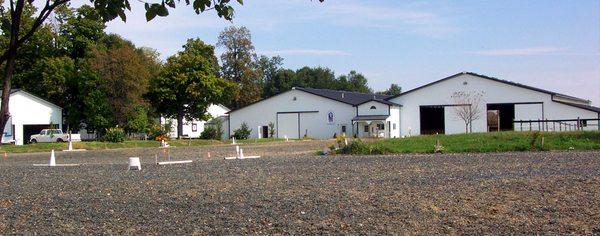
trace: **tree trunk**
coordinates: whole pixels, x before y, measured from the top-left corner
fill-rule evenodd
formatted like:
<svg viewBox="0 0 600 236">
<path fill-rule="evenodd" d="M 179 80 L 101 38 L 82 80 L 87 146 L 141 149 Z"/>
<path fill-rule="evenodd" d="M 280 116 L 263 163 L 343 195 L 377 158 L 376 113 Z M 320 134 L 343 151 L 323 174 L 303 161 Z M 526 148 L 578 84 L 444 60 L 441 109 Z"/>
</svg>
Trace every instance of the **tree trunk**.
<svg viewBox="0 0 600 236">
<path fill-rule="evenodd" d="M 183 132 L 183 112 L 178 112 L 177 117 L 177 137 L 179 140 L 182 136 Z"/>
<path fill-rule="evenodd" d="M 18 0 L 14 9 L 11 1 L 10 13 L 11 15 L 10 34 L 10 39 L 9 46 L 7 50 L 7 55 L 5 72 L 3 80 L 3 84 L 1 101 L 0 110 L 0 135 L 3 135 L 5 127 L 10 117 L 9 108 L 10 93 L 11 87 L 11 82 L 14 72 L 14 68 L 16 59 L 18 44 L 18 40 L 20 28 L 20 24 L 22 12 L 24 7 L 24 0 Z"/>
</svg>

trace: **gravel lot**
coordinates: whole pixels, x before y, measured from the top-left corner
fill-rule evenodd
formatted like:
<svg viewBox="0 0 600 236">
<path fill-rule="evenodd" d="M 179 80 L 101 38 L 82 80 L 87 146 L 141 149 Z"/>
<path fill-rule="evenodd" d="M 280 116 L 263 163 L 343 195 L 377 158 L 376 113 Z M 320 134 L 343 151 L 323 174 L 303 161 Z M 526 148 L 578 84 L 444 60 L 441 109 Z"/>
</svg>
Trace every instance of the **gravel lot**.
<svg viewBox="0 0 600 236">
<path fill-rule="evenodd" d="M 549 152 L 527 153 L 379 156 L 344 156 L 326 157 L 305 155 L 326 146 L 326 142 L 296 142 L 275 144 L 246 145 L 246 155 L 263 154 L 266 158 L 241 160 L 223 160 L 219 158 L 232 153 L 232 147 L 175 148 L 173 155 L 179 159 L 192 158 L 197 160 L 193 164 L 173 166 L 153 166 L 155 149 L 136 149 L 71 153 L 57 152 L 57 163 L 86 163 L 76 167 L 32 167 L 32 163 L 47 163 L 48 154 L 16 154 L 0 160 L 0 232 L 7 234 L 17 233 L 60 234 L 68 233 L 85 234 L 308 234 L 419 234 L 443 233 L 476 234 L 600 234 L 600 152 Z M 142 171 L 127 171 L 127 155 L 142 155 Z M 311 150 L 302 154 L 300 149 Z M 205 156 L 210 150 L 211 158 Z"/>
</svg>

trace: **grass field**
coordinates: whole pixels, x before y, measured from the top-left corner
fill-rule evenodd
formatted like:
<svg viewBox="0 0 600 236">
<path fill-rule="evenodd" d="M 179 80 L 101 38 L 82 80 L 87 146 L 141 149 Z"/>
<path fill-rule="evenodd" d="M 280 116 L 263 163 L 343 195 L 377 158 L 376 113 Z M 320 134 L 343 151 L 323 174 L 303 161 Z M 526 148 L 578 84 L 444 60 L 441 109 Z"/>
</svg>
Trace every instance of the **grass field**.
<svg viewBox="0 0 600 236">
<path fill-rule="evenodd" d="M 133 148 L 144 148 L 157 147 L 161 144 L 158 141 L 130 140 L 120 143 L 116 143 L 95 141 L 73 142 L 73 149 L 99 150 L 106 149 Z M 44 152 L 52 150 L 66 150 L 68 147 L 68 143 L 37 143 L 33 144 L 29 144 L 20 146 L 12 145 L 0 145 L 0 152 L 17 153 Z M 172 140 L 167 142 L 172 146 L 202 146 L 209 145 L 230 144 L 232 140 L 222 141 L 197 139 L 183 139 L 179 140 Z M 266 139 L 256 139 L 236 140 L 237 143 L 259 143 L 285 141 L 282 139 L 277 139 L 270 138 Z"/>
<path fill-rule="evenodd" d="M 503 132 L 450 135 L 426 135 L 400 139 L 392 139 L 370 140 L 355 142 L 340 152 L 348 154 L 383 154 L 406 153 L 432 153 L 436 150 L 434 147 L 438 139 L 443 148 L 443 152 L 448 153 L 483 152 L 494 152 L 544 150 L 600 150 L 600 131 L 579 131 L 577 132 Z M 542 148 L 542 137 L 544 140 L 544 144 Z"/>
</svg>

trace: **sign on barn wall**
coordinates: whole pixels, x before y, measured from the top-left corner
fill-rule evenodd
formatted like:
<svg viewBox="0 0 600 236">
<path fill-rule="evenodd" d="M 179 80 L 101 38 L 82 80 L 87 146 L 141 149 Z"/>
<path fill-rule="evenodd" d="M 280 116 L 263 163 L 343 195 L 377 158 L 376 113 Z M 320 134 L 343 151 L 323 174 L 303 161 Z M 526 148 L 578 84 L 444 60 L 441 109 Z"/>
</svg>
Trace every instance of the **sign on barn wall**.
<svg viewBox="0 0 600 236">
<path fill-rule="evenodd" d="M 327 123 L 330 125 L 334 124 L 334 115 L 333 111 L 329 111 L 327 115 Z"/>
</svg>

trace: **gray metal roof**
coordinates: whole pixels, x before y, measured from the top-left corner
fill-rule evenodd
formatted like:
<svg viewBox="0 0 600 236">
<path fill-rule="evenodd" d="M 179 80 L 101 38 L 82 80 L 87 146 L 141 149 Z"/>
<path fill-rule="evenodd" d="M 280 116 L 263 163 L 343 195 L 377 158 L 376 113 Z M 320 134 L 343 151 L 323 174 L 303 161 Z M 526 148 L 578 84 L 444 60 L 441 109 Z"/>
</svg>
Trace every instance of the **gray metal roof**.
<svg viewBox="0 0 600 236">
<path fill-rule="evenodd" d="M 398 104 L 392 103 L 388 104 L 388 101 L 383 101 L 391 96 L 377 94 L 353 92 L 336 90 L 326 89 L 319 89 L 307 88 L 295 87 L 294 89 L 302 91 L 316 95 L 348 104 L 356 106 L 369 101 L 374 100 L 385 104 L 392 105 L 392 104 L 396 105 Z"/>
<path fill-rule="evenodd" d="M 385 120 L 390 116 L 388 115 L 360 115 L 353 118 L 352 121 L 357 121 L 374 120 Z"/>
</svg>

